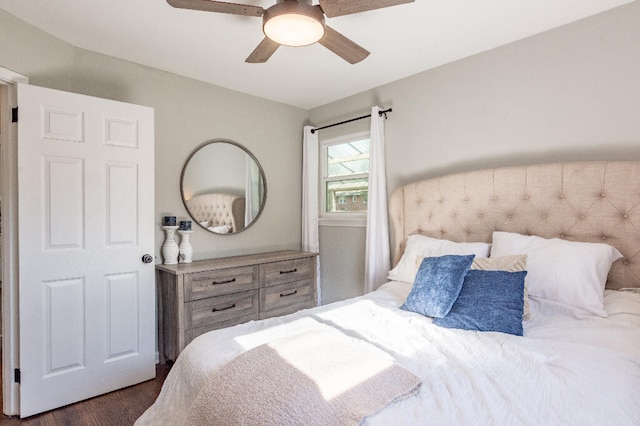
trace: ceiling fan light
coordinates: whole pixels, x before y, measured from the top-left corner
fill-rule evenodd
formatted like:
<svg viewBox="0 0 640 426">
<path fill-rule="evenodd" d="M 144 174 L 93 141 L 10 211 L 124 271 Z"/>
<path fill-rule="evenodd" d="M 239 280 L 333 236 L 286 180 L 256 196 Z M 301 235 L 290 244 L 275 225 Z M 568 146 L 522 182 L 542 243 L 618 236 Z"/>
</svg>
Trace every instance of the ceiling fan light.
<svg viewBox="0 0 640 426">
<path fill-rule="evenodd" d="M 265 35 L 274 41 L 282 45 L 291 46 L 304 46 L 312 44 L 316 42 L 322 38 L 324 34 L 324 26 L 320 23 L 312 18 L 302 15 L 292 14 L 278 15 L 265 23 L 264 28 Z"/>
<path fill-rule="evenodd" d="M 277 4 L 267 10 L 263 16 L 263 32 L 268 38 L 281 45 L 298 47 L 312 44 L 318 41 L 323 37 L 325 32 L 324 17 L 321 11 L 315 7 L 293 1 L 285 1 L 285 2 Z"/>
</svg>

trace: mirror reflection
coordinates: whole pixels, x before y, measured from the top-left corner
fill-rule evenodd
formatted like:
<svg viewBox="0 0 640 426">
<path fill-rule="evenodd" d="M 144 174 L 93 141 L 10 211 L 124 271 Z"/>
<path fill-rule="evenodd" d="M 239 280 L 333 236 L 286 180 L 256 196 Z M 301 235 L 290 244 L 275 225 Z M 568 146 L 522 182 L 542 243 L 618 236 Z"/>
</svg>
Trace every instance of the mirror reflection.
<svg viewBox="0 0 640 426">
<path fill-rule="evenodd" d="M 198 147 L 188 158 L 182 171 L 181 184 L 181 192 L 184 205 L 194 222 L 205 229 L 217 234 L 231 234 L 243 231 L 253 224 L 260 216 L 266 200 L 266 183 L 263 171 L 259 163 L 252 153 L 238 143 L 227 140 L 211 140 Z"/>
</svg>

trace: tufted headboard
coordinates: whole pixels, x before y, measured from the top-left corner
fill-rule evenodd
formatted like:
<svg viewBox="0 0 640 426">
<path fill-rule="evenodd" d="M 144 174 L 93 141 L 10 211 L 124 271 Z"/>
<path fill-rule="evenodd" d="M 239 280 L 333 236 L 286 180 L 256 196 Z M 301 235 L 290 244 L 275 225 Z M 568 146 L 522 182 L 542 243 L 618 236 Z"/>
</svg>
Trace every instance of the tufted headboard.
<svg viewBox="0 0 640 426">
<path fill-rule="evenodd" d="M 623 162 L 592 162 L 560 163 L 498 168 L 460 173 L 416 182 L 399 187 L 391 195 L 389 209 L 393 240 L 392 249 L 395 264 L 399 261 L 407 236 L 417 233 L 458 242 L 490 242 L 494 230 L 573 241 L 604 242 L 615 247 L 625 256 L 614 263 L 608 278 L 607 288 L 640 287 L 640 161 Z"/>
<path fill-rule="evenodd" d="M 199 223 L 204 222 L 209 222 L 207 228 L 225 225 L 231 226 L 230 232 L 237 232 L 244 229 L 245 213 L 245 198 L 241 196 L 233 194 L 215 193 L 209 193 L 195 196 L 186 201 L 186 205 L 191 214 Z"/>
</svg>

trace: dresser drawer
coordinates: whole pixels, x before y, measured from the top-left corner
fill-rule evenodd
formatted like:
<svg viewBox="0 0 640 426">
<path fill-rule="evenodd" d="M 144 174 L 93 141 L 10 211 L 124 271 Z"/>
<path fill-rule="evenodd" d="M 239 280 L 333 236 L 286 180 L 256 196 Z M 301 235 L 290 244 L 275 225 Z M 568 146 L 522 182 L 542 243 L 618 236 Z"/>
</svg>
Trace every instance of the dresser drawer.
<svg viewBox="0 0 640 426">
<path fill-rule="evenodd" d="M 311 308 L 316 306 L 312 300 L 308 300 L 298 304 L 282 306 L 281 308 L 274 309 L 260 313 L 259 319 L 267 319 L 267 318 L 283 316 L 297 312 L 303 309 Z"/>
<path fill-rule="evenodd" d="M 311 301 L 312 289 L 310 280 L 303 280 L 294 282 L 261 288 L 260 291 L 261 312 L 267 312 L 279 310 L 284 307 L 306 303 Z"/>
<path fill-rule="evenodd" d="M 196 273 L 185 275 L 184 295 L 185 301 L 197 300 L 209 297 L 257 289 L 259 285 L 258 278 L 258 266 L 249 266 L 245 267 L 228 268 Z"/>
<path fill-rule="evenodd" d="M 264 286 L 270 286 L 307 279 L 311 277 L 313 272 L 312 267 L 314 264 L 313 259 L 307 258 L 297 259 L 264 264 L 260 266 L 261 281 Z"/>
<path fill-rule="evenodd" d="M 240 324 L 253 320 L 258 320 L 259 318 L 258 314 L 253 314 L 251 315 L 238 317 L 223 321 L 217 322 L 201 327 L 190 329 L 185 331 L 185 346 L 198 336 L 207 332 Z"/>
<path fill-rule="evenodd" d="M 258 290 L 250 290 L 244 292 L 218 296 L 213 298 L 202 299 L 185 303 L 184 317 L 185 329 L 189 329 L 201 327 L 230 320 L 236 318 L 251 315 L 257 315 L 259 310 L 258 297 Z"/>
</svg>

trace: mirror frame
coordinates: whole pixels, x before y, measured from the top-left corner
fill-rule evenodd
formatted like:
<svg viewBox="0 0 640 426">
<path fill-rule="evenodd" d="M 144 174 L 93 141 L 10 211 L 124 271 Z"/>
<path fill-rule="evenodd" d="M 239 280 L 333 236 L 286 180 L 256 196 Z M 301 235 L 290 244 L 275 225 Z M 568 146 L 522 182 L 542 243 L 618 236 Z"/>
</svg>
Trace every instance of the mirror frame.
<svg viewBox="0 0 640 426">
<path fill-rule="evenodd" d="M 243 232 L 248 229 L 256 223 L 264 210 L 267 200 L 267 185 L 266 176 L 260 163 L 252 152 L 239 143 L 228 139 L 217 138 L 208 140 L 199 145 L 190 153 L 183 166 L 180 179 L 180 193 L 183 204 L 189 216 L 195 224 L 206 231 L 214 235 L 224 236 L 235 235 Z M 259 211 L 251 223 L 247 225 L 241 230 L 225 234 L 213 232 L 201 225 L 193 216 L 187 205 L 187 204 L 184 194 L 184 180 L 187 167 L 194 156 L 202 149 L 216 143 L 224 143 L 232 145 L 242 150 L 253 159 L 259 170 L 263 186 L 263 193 Z"/>
</svg>

